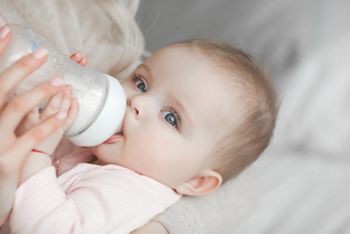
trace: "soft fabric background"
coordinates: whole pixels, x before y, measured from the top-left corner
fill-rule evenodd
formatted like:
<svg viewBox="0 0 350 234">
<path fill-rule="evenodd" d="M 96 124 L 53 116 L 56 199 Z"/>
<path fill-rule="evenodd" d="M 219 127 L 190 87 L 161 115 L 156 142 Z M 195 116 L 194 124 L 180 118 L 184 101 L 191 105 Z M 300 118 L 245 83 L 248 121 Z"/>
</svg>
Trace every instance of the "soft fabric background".
<svg viewBox="0 0 350 234">
<path fill-rule="evenodd" d="M 138 16 L 138 20 L 145 35 L 146 49 L 152 51 L 169 43 L 187 38 L 200 37 L 228 41 L 254 55 L 269 67 L 280 95 L 281 110 L 273 143 L 256 164 L 259 169 L 258 183 L 261 188 L 258 195 L 260 203 L 256 208 L 244 221 L 237 224 L 232 214 L 232 220 L 214 224 L 210 222 L 210 214 L 207 221 L 208 227 L 215 227 L 218 233 L 240 233 L 245 234 L 274 233 L 279 234 L 310 233 L 350 233 L 350 156 L 350 108 L 350 0 L 312 0 L 308 1 L 298 0 L 220 0 L 216 1 L 204 0 L 151 0 L 142 2 Z"/>
</svg>

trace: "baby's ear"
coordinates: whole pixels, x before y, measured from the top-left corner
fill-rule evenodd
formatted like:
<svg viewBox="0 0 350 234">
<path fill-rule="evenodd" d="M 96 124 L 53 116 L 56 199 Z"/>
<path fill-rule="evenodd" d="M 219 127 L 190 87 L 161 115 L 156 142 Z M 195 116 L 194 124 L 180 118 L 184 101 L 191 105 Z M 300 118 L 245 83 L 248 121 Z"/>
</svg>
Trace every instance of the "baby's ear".
<svg viewBox="0 0 350 234">
<path fill-rule="evenodd" d="M 212 170 L 204 170 L 194 177 L 177 187 L 175 189 L 179 194 L 193 196 L 201 196 L 206 195 L 216 190 L 221 186 L 222 182 L 222 178 L 220 174 Z"/>
</svg>

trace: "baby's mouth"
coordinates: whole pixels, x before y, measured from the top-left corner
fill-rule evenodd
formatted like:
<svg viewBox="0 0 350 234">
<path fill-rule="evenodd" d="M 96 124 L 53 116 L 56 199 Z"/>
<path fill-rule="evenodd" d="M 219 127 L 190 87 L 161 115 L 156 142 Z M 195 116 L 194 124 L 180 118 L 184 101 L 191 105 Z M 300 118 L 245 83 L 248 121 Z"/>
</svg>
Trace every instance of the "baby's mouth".
<svg viewBox="0 0 350 234">
<path fill-rule="evenodd" d="M 124 134 L 126 129 L 125 130 L 126 125 L 125 127 L 126 118 L 124 118 L 121 128 L 120 132 L 118 132 L 114 134 L 105 141 L 102 143 L 106 144 L 110 144 L 115 143 L 124 139 L 125 138 Z"/>
<path fill-rule="evenodd" d="M 124 138 L 122 133 L 121 132 L 119 133 L 113 134 L 112 136 L 102 143 L 106 144 L 110 144 L 120 141 Z"/>
</svg>

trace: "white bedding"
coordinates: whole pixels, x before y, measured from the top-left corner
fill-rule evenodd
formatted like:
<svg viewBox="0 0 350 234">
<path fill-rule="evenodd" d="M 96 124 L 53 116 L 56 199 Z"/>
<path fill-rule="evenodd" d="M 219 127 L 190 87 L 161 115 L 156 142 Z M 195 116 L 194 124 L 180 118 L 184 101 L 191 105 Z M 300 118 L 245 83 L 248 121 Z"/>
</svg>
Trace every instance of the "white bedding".
<svg viewBox="0 0 350 234">
<path fill-rule="evenodd" d="M 280 113 L 280 118 L 272 146 L 258 162 L 259 172 L 259 183 L 262 187 L 260 195 L 260 204 L 255 212 L 236 228 L 234 232 L 244 234 L 250 233 L 287 234 L 301 233 L 306 234 L 316 234 L 350 233 L 350 159 L 349 155 L 350 115 L 349 107 L 350 99 L 350 33 L 305 59 L 290 75 L 289 82 L 285 84 Z"/>
<path fill-rule="evenodd" d="M 300 61 L 300 65 L 296 67 L 288 74 L 289 80 L 283 85 L 282 102 L 275 140 L 279 147 L 309 150 L 315 150 L 324 152 L 332 160 L 338 160 L 350 162 L 350 157 L 342 152 L 350 152 L 350 113 L 349 109 L 350 97 L 350 29 L 348 33 L 341 35 L 331 43 Z"/>
<path fill-rule="evenodd" d="M 341 234 L 350 233 L 350 211 L 349 207 L 350 201 L 350 164 L 333 160 L 329 160 L 329 155 L 322 155 L 322 153 L 298 152 L 271 150 L 265 155 L 266 157 L 258 162 L 259 167 L 261 167 L 259 180 L 261 187 L 260 198 L 261 196 L 260 204 L 255 212 L 235 229 L 232 233 L 243 234 L 247 234 L 252 233 L 257 234 L 261 233 L 272 234 Z"/>
</svg>

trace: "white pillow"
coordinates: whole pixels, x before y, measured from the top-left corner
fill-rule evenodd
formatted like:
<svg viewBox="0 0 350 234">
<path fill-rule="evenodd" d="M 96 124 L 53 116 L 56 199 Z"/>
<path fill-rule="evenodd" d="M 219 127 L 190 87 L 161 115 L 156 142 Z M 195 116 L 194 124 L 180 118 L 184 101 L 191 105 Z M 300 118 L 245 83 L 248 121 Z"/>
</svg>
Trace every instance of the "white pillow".
<svg viewBox="0 0 350 234">
<path fill-rule="evenodd" d="M 294 71 L 289 74 L 288 82 L 281 87 L 284 94 L 282 98 L 279 117 L 273 142 L 279 144 L 289 147 L 301 149 L 316 149 L 329 152 L 341 152 L 350 150 L 350 66 L 350 33 L 340 40 L 335 41 L 327 46 L 308 57 Z"/>
</svg>

